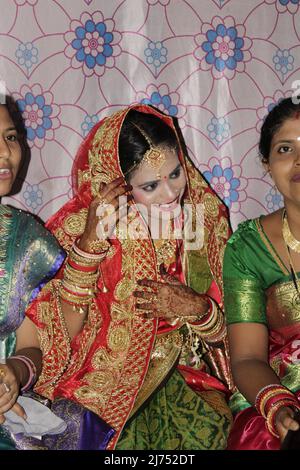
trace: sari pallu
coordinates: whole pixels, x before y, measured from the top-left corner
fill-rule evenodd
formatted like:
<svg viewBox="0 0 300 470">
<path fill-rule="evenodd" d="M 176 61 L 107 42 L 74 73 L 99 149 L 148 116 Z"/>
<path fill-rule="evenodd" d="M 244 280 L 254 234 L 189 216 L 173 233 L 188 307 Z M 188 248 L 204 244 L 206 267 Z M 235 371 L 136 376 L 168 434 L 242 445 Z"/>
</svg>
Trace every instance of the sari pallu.
<svg viewBox="0 0 300 470">
<path fill-rule="evenodd" d="M 247 279 L 241 277 L 237 279 L 229 278 L 237 269 L 226 260 L 227 252 L 225 258 L 224 275 L 226 316 L 228 312 L 229 322 L 250 321 L 266 324 L 269 330 L 269 363 L 280 379 L 281 383 L 294 393 L 300 400 L 300 300 L 288 270 L 283 263 L 264 232 L 260 220 L 256 219 L 242 224 L 233 237 L 241 238 L 233 243 L 236 253 L 235 261 L 241 266 L 247 266 L 248 271 L 246 275 Z M 234 417 L 234 424 L 228 440 L 228 450 L 280 450 L 280 440 L 270 434 L 266 427 L 264 418 L 246 400 L 241 393 L 235 391 L 230 400 L 230 406 Z M 256 279 L 250 279 L 250 274 L 255 274 Z"/>
<path fill-rule="evenodd" d="M 99 290 L 89 310 L 87 321 L 81 333 L 70 343 L 64 323 L 58 292 L 59 280 L 54 281 L 46 287 L 27 313 L 39 328 L 44 357 L 44 368 L 36 388 L 37 392 L 52 399 L 56 397 L 66 397 L 79 403 L 102 417 L 116 432 L 108 447 L 114 448 L 128 419 L 134 419 L 134 415 L 169 375 L 177 365 L 181 349 L 178 327 L 163 326 L 165 337 L 163 349 L 167 343 L 169 348 L 159 374 L 155 370 L 153 357 L 162 326 L 157 320 L 143 318 L 135 312 L 135 300 L 132 294 L 137 287 L 137 281 L 145 278 L 159 280 L 156 261 L 156 253 L 151 238 L 136 240 L 124 237 L 111 240 L 111 247 L 106 258 L 101 264 L 102 277 L 98 281 Z M 107 183 L 122 175 L 117 152 L 120 129 L 128 111 L 132 109 L 155 114 L 175 130 L 172 119 L 147 106 L 137 105 L 118 112 L 96 125 L 80 148 L 74 165 L 73 178 L 75 189 L 75 197 L 50 219 L 48 226 L 67 251 L 83 232 L 89 205 L 93 197 L 97 195 L 100 181 Z M 205 292 L 214 279 L 218 296 L 222 290 L 222 260 L 225 244 L 229 234 L 226 210 L 191 163 L 181 152 L 180 158 L 187 176 L 188 185 L 185 200 L 194 206 L 202 203 L 205 211 L 204 222 L 204 245 L 196 254 L 185 252 L 185 266 L 178 266 L 177 274 L 181 276 L 184 269 L 189 273 L 189 279 L 183 278 L 184 282 L 198 284 L 197 290 Z M 184 384 L 197 382 L 196 387 L 208 393 L 212 389 L 224 393 L 228 390 L 220 380 L 229 383 L 231 379 L 228 365 L 225 339 L 213 348 L 207 343 L 204 358 L 217 378 L 213 379 L 205 370 L 199 380 L 193 379 L 191 374 L 182 373 Z M 222 425 L 227 431 L 230 424 L 230 417 L 226 416 Z M 51 319 L 52 330 L 45 324 L 44 315 Z M 106 294 L 102 292 L 102 278 L 108 290 Z M 145 224 L 137 212 L 138 223 Z"/>
<path fill-rule="evenodd" d="M 25 316 L 25 310 L 29 302 L 35 298 L 43 285 L 54 276 L 63 262 L 65 255 L 55 239 L 47 230 L 30 215 L 7 206 L 0 205 L 0 338 L 4 343 L 6 357 L 14 354 L 16 345 L 16 331 L 21 324 Z M 0 449 L 14 448 L 15 446 L 8 433 L 0 425 Z"/>
</svg>

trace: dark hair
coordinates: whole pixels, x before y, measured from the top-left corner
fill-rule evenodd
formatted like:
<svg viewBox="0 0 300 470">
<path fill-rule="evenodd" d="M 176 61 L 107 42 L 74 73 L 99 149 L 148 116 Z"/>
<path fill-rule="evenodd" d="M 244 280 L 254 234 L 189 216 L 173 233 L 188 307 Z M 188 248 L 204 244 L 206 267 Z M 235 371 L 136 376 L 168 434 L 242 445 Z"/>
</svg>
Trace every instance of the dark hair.
<svg viewBox="0 0 300 470">
<path fill-rule="evenodd" d="M 178 152 L 179 148 L 177 138 L 172 128 L 171 128 L 163 121 L 158 117 L 152 114 L 145 113 L 134 110 L 130 110 L 127 115 L 122 126 L 119 139 L 119 156 L 121 168 L 124 174 L 127 178 L 129 180 L 132 175 L 131 171 L 141 162 L 147 150 L 149 150 L 149 144 L 144 135 L 140 132 L 139 127 L 146 135 L 154 146 L 162 146 L 175 148 Z"/>
<path fill-rule="evenodd" d="M 1 100 L 1 105 L 5 106 L 16 129 L 19 143 L 20 143 L 22 156 L 22 161 L 17 178 L 14 184 L 13 189 L 10 195 L 18 193 L 21 189 L 22 184 L 25 179 L 29 164 L 30 160 L 30 149 L 27 140 L 27 133 L 23 117 L 21 112 L 16 102 L 13 97 L 9 95 L 5 95 L 3 102 Z"/>
<path fill-rule="evenodd" d="M 5 100 L 3 104 L 6 107 L 11 118 L 17 131 L 19 140 L 22 148 L 23 150 L 24 142 L 25 140 L 26 142 L 26 136 L 27 134 L 23 118 L 21 113 L 16 102 L 11 95 L 5 95 Z"/>
<path fill-rule="evenodd" d="M 300 111 L 300 104 L 294 103 L 292 98 L 287 98 L 279 101 L 277 105 L 270 111 L 265 120 L 262 126 L 259 144 L 259 151 L 263 162 L 266 163 L 269 161 L 269 157 L 272 139 L 276 133 L 284 123 L 288 119 L 295 117 Z"/>
</svg>

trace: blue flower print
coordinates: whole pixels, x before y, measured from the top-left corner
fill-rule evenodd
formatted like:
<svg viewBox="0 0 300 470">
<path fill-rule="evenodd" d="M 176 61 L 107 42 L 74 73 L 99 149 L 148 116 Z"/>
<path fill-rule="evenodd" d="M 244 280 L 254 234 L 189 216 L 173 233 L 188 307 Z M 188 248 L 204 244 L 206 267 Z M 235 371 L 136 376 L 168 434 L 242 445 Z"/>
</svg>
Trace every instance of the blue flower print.
<svg viewBox="0 0 300 470">
<path fill-rule="evenodd" d="M 81 127 L 84 138 L 85 137 L 98 121 L 98 115 L 86 115 L 83 122 L 82 121 Z"/>
<path fill-rule="evenodd" d="M 213 117 L 207 127 L 209 134 L 210 139 L 214 141 L 217 145 L 219 145 L 226 139 L 230 136 L 230 125 L 227 119 L 228 118 L 222 117 L 219 118 Z"/>
<path fill-rule="evenodd" d="M 289 13 L 293 15 L 297 12 L 299 8 L 300 0 L 265 0 L 266 3 L 271 4 L 275 4 L 277 10 L 280 14 L 285 13 Z"/>
<path fill-rule="evenodd" d="M 82 27 L 78 27 L 75 31 L 76 37 L 72 42 L 72 46 L 77 52 L 76 57 L 79 62 L 85 62 L 85 63 L 89 69 L 94 68 L 96 64 L 104 66 L 108 57 L 112 55 L 113 50 L 110 44 L 113 39 L 113 34 L 107 31 L 106 25 L 102 22 L 97 24 L 90 20 Z"/>
<path fill-rule="evenodd" d="M 24 191 L 23 195 L 26 205 L 30 208 L 35 212 L 38 207 L 42 205 L 43 201 L 43 193 L 41 189 L 39 189 L 39 185 L 34 184 L 34 185 L 27 184 L 26 190 Z"/>
<path fill-rule="evenodd" d="M 166 83 L 162 83 L 158 86 L 154 83 L 150 83 L 145 91 L 139 91 L 136 95 L 136 101 L 145 104 L 154 106 L 164 113 L 176 118 L 180 119 L 184 116 L 186 112 L 186 108 L 180 103 L 181 99 L 180 95 L 177 91 L 173 91 Z"/>
<path fill-rule="evenodd" d="M 279 3 L 284 6 L 288 5 L 290 3 L 294 5 L 298 5 L 299 4 L 299 0 L 279 0 Z"/>
<path fill-rule="evenodd" d="M 238 189 L 240 185 L 240 180 L 234 177 L 233 171 L 231 168 L 227 168 L 223 169 L 220 165 L 215 165 L 211 171 L 204 171 L 204 176 L 211 185 L 216 192 L 224 202 L 230 209 L 232 203 L 237 202 L 239 198 Z"/>
<path fill-rule="evenodd" d="M 140 102 L 143 104 L 147 104 L 152 105 L 158 108 L 167 114 L 171 116 L 176 116 L 178 112 L 178 109 L 176 105 L 173 105 L 171 99 L 169 95 L 164 95 L 162 96 L 158 91 L 154 91 L 151 95 L 150 98 L 145 98 Z"/>
<path fill-rule="evenodd" d="M 235 76 L 236 72 L 243 72 L 245 69 L 245 63 L 251 61 L 251 56 L 250 49 L 252 45 L 252 40 L 246 36 L 246 30 L 244 25 L 240 24 L 236 24 L 235 19 L 231 16 L 227 16 L 223 18 L 215 16 L 210 23 L 203 23 L 201 27 L 201 33 L 196 35 L 194 39 L 196 43 L 197 47 L 194 51 L 194 57 L 200 61 L 200 67 L 203 71 L 211 69 L 212 76 L 217 79 L 224 77 L 231 79 Z"/>
<path fill-rule="evenodd" d="M 167 61 L 167 56 L 168 52 L 166 46 L 165 48 L 162 42 L 149 42 L 148 44 L 148 48 L 145 49 L 144 53 L 146 57 L 146 61 L 149 65 L 153 65 L 157 70 L 163 63 L 164 65 Z"/>
<path fill-rule="evenodd" d="M 28 43 L 21 43 L 18 47 L 15 54 L 18 61 L 19 65 L 24 66 L 26 67 L 27 71 L 28 72 L 31 67 L 35 64 L 38 63 L 38 49 L 30 42 L 26 42 Z"/>
<path fill-rule="evenodd" d="M 282 195 L 278 191 L 276 187 L 272 187 L 268 193 L 267 194 L 265 198 L 267 205 L 268 211 L 272 212 L 281 208 L 284 206 L 284 203 Z"/>
<path fill-rule="evenodd" d="M 273 61 L 274 65 L 276 71 L 280 72 L 282 74 L 282 78 L 289 72 L 293 70 L 294 66 L 294 58 L 287 49 L 282 50 L 278 49 L 273 57 Z"/>
<path fill-rule="evenodd" d="M 203 51 L 206 52 L 206 62 L 209 64 L 213 64 L 219 72 L 223 72 L 225 68 L 234 69 L 237 67 L 237 62 L 243 61 L 243 53 L 242 49 L 244 45 L 244 38 L 238 37 L 236 27 L 226 28 L 223 24 L 219 24 L 215 30 L 209 30 L 207 34 L 207 41 L 202 44 Z"/>
<path fill-rule="evenodd" d="M 70 30 L 63 36 L 68 45 L 67 45 L 64 52 L 71 60 L 71 66 L 74 68 L 82 68 L 83 72 L 85 76 L 90 76 L 94 74 L 101 76 L 105 73 L 106 68 L 112 68 L 115 64 L 115 57 L 121 53 L 121 47 L 118 45 L 121 39 L 121 34 L 115 30 L 115 22 L 111 19 L 105 19 L 101 11 L 97 11 L 92 14 L 85 12 L 81 15 L 80 20 L 75 20 L 71 21 Z"/>
<path fill-rule="evenodd" d="M 52 122 L 50 116 L 52 112 L 52 107 L 48 105 L 45 105 L 45 100 L 43 95 L 34 96 L 33 94 L 29 92 L 25 96 L 23 100 L 18 100 L 17 103 L 24 117 L 27 130 L 27 138 L 32 141 L 37 137 L 41 139 L 45 138 L 46 131 L 51 128 Z"/>
<path fill-rule="evenodd" d="M 27 131 L 27 137 L 29 145 L 41 148 L 45 145 L 45 140 L 54 140 L 54 132 L 60 125 L 60 121 L 58 118 L 60 111 L 60 107 L 53 102 L 53 94 L 48 91 L 43 91 L 40 84 L 36 84 L 31 87 L 24 85 L 21 88 L 20 93 L 15 93 L 14 95 L 19 108 L 22 113 Z"/>
</svg>

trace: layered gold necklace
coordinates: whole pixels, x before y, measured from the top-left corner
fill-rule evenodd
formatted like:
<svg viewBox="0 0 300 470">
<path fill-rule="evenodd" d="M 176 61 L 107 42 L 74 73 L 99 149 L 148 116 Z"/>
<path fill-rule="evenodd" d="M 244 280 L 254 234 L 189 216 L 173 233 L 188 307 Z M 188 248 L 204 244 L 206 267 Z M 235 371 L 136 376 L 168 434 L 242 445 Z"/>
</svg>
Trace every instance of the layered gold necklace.
<svg viewBox="0 0 300 470">
<path fill-rule="evenodd" d="M 286 245 L 290 268 L 293 281 L 296 291 L 297 291 L 298 299 L 297 303 L 300 302 L 300 295 L 299 280 L 295 269 L 292 260 L 291 256 L 290 249 L 300 254 L 300 242 L 292 234 L 288 223 L 286 211 L 284 208 L 282 216 L 282 233 L 284 241 Z"/>
<path fill-rule="evenodd" d="M 287 246 L 294 251 L 298 253 L 300 253 L 300 241 L 299 241 L 295 238 L 291 232 L 288 222 L 287 217 L 286 211 L 284 208 L 282 219 L 282 230 L 283 238 Z"/>
</svg>

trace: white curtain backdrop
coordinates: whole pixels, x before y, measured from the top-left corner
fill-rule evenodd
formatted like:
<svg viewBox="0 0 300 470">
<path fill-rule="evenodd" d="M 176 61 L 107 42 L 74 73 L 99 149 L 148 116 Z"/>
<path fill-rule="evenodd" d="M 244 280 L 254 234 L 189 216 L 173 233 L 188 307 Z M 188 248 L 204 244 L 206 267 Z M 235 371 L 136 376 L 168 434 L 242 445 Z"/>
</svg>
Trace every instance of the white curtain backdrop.
<svg viewBox="0 0 300 470">
<path fill-rule="evenodd" d="M 6 84 L 7 90 L 17 99 L 25 117 L 32 157 L 28 173 L 20 193 L 3 201 L 35 213 L 45 220 L 71 197 L 70 174 L 73 159 L 79 145 L 95 122 L 122 107 L 134 102 L 147 102 L 178 118 L 191 157 L 229 208 L 233 228 L 242 220 L 275 210 L 282 205 L 282 199 L 264 172 L 258 156 L 257 145 L 260 127 L 267 112 L 280 99 L 293 93 L 293 82 L 300 79 L 300 0 L 0 0 L 0 80 Z"/>
</svg>

